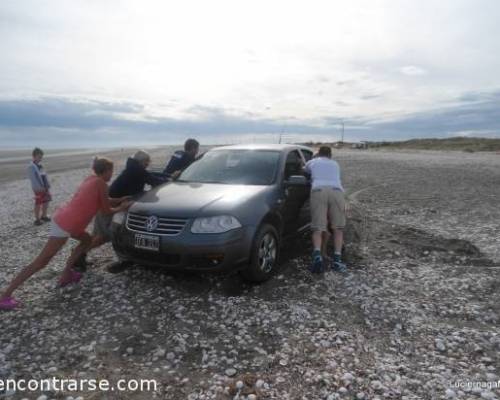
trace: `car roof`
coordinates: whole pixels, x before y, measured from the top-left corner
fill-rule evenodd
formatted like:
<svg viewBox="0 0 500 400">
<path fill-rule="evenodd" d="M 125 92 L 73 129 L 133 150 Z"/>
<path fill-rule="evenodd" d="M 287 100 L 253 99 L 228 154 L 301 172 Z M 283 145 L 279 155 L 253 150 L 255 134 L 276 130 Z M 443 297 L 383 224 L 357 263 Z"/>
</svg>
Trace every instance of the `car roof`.
<svg viewBox="0 0 500 400">
<path fill-rule="evenodd" d="M 266 150 L 283 151 L 297 149 L 302 149 L 312 151 L 313 149 L 309 147 L 301 145 L 289 144 L 244 144 L 240 145 L 232 145 L 216 147 L 210 150 L 220 150 L 224 149 L 231 150 Z"/>
</svg>

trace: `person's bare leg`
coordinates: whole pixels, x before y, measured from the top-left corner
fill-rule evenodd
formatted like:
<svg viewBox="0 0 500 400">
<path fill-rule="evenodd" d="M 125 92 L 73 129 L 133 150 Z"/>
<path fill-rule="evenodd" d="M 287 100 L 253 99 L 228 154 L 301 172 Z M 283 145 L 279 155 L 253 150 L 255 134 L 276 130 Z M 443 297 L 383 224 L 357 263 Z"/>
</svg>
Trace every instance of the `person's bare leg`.
<svg viewBox="0 0 500 400">
<path fill-rule="evenodd" d="M 322 246 L 321 251 L 323 258 L 326 258 L 328 255 L 328 242 L 330 238 L 330 234 L 328 231 L 324 231 L 322 237 Z"/>
<path fill-rule="evenodd" d="M 67 242 L 67 238 L 54 238 L 50 237 L 40 254 L 16 276 L 0 297 L 2 299 L 10 297 L 15 290 L 34 274 L 47 266 L 47 265 L 53 257 L 63 246 Z"/>
<path fill-rule="evenodd" d="M 43 218 L 44 216 L 46 219 L 47 215 L 48 207 L 49 203 L 47 202 L 43 204 L 42 209 L 42 213 L 41 217 Z"/>
<path fill-rule="evenodd" d="M 83 253 L 87 251 L 91 243 L 91 236 L 85 232 L 81 236 L 71 237 L 80 241 L 80 242 L 72 251 L 66 262 L 66 265 L 59 279 L 60 281 L 64 281 L 69 278 L 72 271 L 72 267 L 73 267 L 76 261 Z"/>
<path fill-rule="evenodd" d="M 343 229 L 334 229 L 333 240 L 334 238 L 334 253 L 336 254 L 340 254 L 342 253 L 343 239 Z"/>
<path fill-rule="evenodd" d="M 87 252 L 91 250 L 99 247 L 103 245 L 109 241 L 106 237 L 99 235 L 94 235 L 96 236 L 92 236 L 91 241 L 90 247 L 87 250 Z"/>
<path fill-rule="evenodd" d="M 40 218 L 40 212 L 41 206 L 39 204 L 35 204 L 34 211 L 35 220 L 39 220 Z"/>
<path fill-rule="evenodd" d="M 332 268 L 337 271 L 342 273 L 346 272 L 346 265 L 343 263 L 342 258 L 343 236 L 343 229 L 333 229 L 333 240 L 334 246 L 333 263 Z"/>
<path fill-rule="evenodd" d="M 93 249 L 97 248 L 101 246 L 109 241 L 105 236 L 99 235 L 91 235 L 91 241 L 89 247 L 83 252 L 80 255 L 75 261 L 73 265 L 78 272 L 85 272 L 88 264 L 87 259 L 87 253 Z"/>
<path fill-rule="evenodd" d="M 309 269 L 312 273 L 319 273 L 323 272 L 323 258 L 321 253 L 323 232 L 318 230 L 314 230 L 312 234 L 313 249 L 312 256 L 312 263 Z"/>
<path fill-rule="evenodd" d="M 320 231 L 314 231 L 312 234 L 312 238 L 313 246 L 314 250 L 320 250 L 321 252 L 322 244 L 322 232 Z"/>
</svg>

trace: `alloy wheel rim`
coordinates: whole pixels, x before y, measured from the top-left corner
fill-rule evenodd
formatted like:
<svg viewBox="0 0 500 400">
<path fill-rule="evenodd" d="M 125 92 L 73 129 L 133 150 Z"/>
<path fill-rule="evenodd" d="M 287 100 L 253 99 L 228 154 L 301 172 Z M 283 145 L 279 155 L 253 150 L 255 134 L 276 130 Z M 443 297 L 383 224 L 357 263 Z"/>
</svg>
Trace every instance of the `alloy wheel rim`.
<svg viewBox="0 0 500 400">
<path fill-rule="evenodd" d="M 276 240 L 272 233 L 266 233 L 262 239 L 259 248 L 258 256 L 259 264 L 260 269 L 265 273 L 269 273 L 273 269 L 276 258 L 277 251 Z"/>
</svg>

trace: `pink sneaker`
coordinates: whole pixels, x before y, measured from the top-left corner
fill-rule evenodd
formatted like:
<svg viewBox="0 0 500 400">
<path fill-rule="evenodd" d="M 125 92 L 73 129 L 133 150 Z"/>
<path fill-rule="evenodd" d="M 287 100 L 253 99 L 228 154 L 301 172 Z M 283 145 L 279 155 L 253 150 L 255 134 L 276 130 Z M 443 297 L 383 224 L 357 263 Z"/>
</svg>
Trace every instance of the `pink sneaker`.
<svg viewBox="0 0 500 400">
<path fill-rule="evenodd" d="M 0 301 L 0 310 L 12 310 L 18 307 L 19 306 L 19 302 L 15 299 L 12 297 L 6 297 Z"/>
<path fill-rule="evenodd" d="M 64 287 L 71 284 L 76 283 L 77 283 L 81 280 L 82 276 L 82 274 L 71 269 L 69 274 L 67 278 L 63 279 L 65 280 L 60 279 L 58 285 L 60 287 Z"/>
</svg>

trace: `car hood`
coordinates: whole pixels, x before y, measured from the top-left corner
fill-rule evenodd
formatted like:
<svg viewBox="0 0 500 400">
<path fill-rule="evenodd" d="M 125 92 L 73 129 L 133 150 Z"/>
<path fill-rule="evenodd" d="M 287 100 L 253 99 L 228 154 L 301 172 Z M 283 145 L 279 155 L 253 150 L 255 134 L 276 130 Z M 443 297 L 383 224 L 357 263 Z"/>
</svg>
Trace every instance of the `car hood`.
<svg viewBox="0 0 500 400">
<path fill-rule="evenodd" d="M 153 215 L 184 218 L 229 214 L 237 216 L 238 209 L 249 207 L 256 202 L 262 201 L 272 190 L 271 186 L 241 185 L 202 183 L 194 183 L 172 182 L 151 190 L 138 199 L 131 207 L 129 211 L 149 215 Z"/>
</svg>

